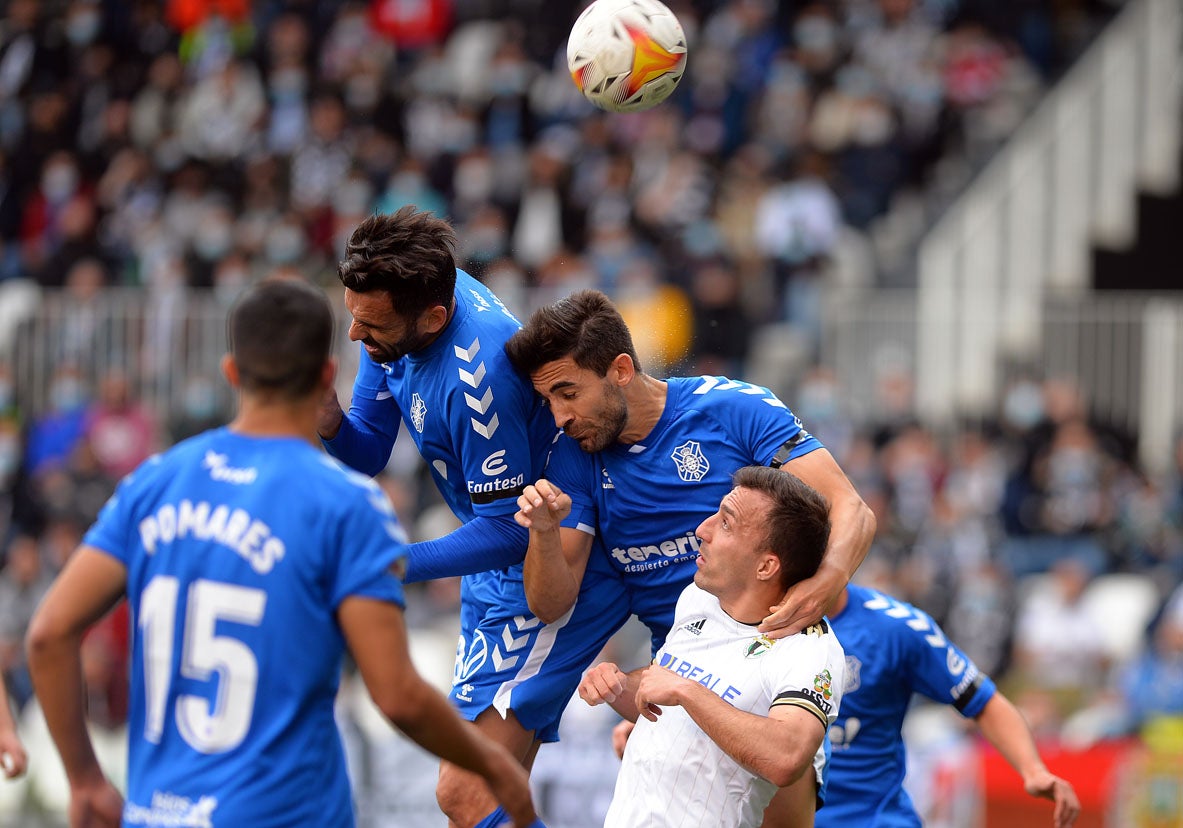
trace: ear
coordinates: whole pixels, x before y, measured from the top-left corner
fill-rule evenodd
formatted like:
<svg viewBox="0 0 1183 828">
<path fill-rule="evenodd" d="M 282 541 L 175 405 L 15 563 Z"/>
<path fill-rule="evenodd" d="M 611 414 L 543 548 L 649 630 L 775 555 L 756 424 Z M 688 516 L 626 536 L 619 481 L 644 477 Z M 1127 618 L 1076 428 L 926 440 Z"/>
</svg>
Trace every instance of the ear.
<svg viewBox="0 0 1183 828">
<path fill-rule="evenodd" d="M 221 359 L 220 364 L 221 371 L 232 388 L 238 389 L 240 382 L 239 374 L 236 363 L 233 357 L 230 353 L 225 353 Z"/>
<path fill-rule="evenodd" d="M 759 557 L 756 569 L 756 575 L 759 580 L 767 582 L 775 581 L 779 580 L 781 571 L 781 563 L 779 558 L 775 554 L 769 553 L 763 553 Z"/>
<path fill-rule="evenodd" d="M 327 389 L 331 387 L 335 381 L 337 375 L 338 365 L 336 358 L 329 358 L 322 367 L 321 384 L 323 388 Z"/>
<path fill-rule="evenodd" d="M 442 305 L 435 305 L 427 310 L 421 318 L 422 324 L 426 333 L 433 334 L 437 334 L 444 328 L 448 321 L 449 317 L 449 309 Z"/>
<path fill-rule="evenodd" d="M 607 374 L 608 379 L 614 384 L 623 387 L 629 385 L 632 381 L 636 373 L 636 369 L 632 359 L 629 355 L 621 353 L 615 358 L 610 365 Z"/>
</svg>

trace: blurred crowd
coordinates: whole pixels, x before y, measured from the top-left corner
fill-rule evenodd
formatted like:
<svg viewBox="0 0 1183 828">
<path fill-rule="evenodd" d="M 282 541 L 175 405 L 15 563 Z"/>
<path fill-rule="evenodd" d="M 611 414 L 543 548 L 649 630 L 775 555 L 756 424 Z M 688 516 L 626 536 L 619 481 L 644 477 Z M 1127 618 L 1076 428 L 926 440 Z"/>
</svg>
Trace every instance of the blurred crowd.
<svg viewBox="0 0 1183 828">
<path fill-rule="evenodd" d="M 1041 734 L 1103 736 L 1133 732 L 1160 714 L 1183 714 L 1183 440 L 1168 476 L 1154 479 L 1138 469 L 1133 438 L 1092 417 L 1088 401 L 1069 379 L 1032 375 L 1011 384 L 990 421 L 939 434 L 915 421 L 906 371 L 885 380 L 871 411 L 849 411 L 830 368 L 816 361 L 825 320 L 821 294 L 840 263 L 864 285 L 909 285 L 895 214 L 919 200 L 937 199 L 990 154 L 1117 9 L 1103 0 L 831 0 L 673 0 L 692 53 L 686 77 L 670 101 L 644 114 L 606 116 L 582 99 L 567 75 L 564 37 L 582 4 L 555 0 L 449 0 L 341 2 L 322 0 L 6 0 L 0 20 L 0 294 L 15 285 L 71 297 L 41 401 L 22 398 L 11 357 L 17 329 L 0 331 L 0 663 L 18 705 L 30 699 L 20 640 L 32 608 L 122 475 L 152 453 L 227 417 L 212 376 L 187 376 L 181 403 L 167 410 L 147 404 L 144 389 L 176 369 L 153 346 L 152 320 L 182 318 L 187 292 L 205 291 L 227 304 L 246 283 L 277 273 L 300 276 L 337 291 L 334 267 L 345 238 L 363 216 L 412 203 L 450 218 L 458 229 L 463 267 L 488 283 L 519 316 L 576 289 L 597 286 L 619 301 L 653 372 L 746 374 L 754 329 L 787 324 L 806 340 L 812 367 L 779 393 L 837 458 L 879 518 L 878 538 L 860 575 L 929 611 L 980 665 L 1012 688 Z M 115 615 L 88 638 L 95 718 L 116 724 L 125 713 L 126 618 Z M 148 299 L 144 353 L 122 365 L 95 352 L 99 299 L 113 288 L 137 290 Z M 397 450 L 382 481 L 417 537 L 440 535 L 450 522 L 414 454 Z M 456 584 L 441 582 L 418 589 L 421 624 L 456 611 Z M 1096 597 L 1117 576 L 1130 576 L 1130 601 Z"/>
</svg>

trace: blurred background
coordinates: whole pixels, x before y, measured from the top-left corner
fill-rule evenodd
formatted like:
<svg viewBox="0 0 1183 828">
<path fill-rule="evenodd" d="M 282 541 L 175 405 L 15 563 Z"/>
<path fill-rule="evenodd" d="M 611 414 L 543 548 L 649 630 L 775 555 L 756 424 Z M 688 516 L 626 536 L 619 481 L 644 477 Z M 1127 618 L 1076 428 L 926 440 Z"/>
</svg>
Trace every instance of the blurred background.
<svg viewBox="0 0 1183 828">
<path fill-rule="evenodd" d="M 580 287 L 605 289 L 632 323 L 645 370 L 655 375 L 717 373 L 771 387 L 831 450 L 878 516 L 879 536 L 858 576 L 928 610 L 1027 715 L 1052 770 L 1076 785 L 1087 826 L 1183 826 L 1183 271 L 1176 246 L 1183 223 L 1183 9 L 1177 0 L 674 0 L 689 43 L 688 72 L 670 101 L 644 114 L 606 115 L 582 100 L 565 70 L 565 34 L 584 4 L 562 0 L 6 0 L 0 27 L 0 660 L 32 759 L 28 779 L 0 785 L 0 825 L 60 825 L 67 791 L 26 675 L 20 637 L 37 601 L 121 476 L 147 456 L 232 415 L 230 393 L 218 374 L 227 306 L 245 285 L 275 274 L 318 282 L 340 307 L 335 265 L 346 237 L 364 216 L 411 203 L 456 223 L 464 268 L 489 284 L 519 317 Z M 1051 809 L 1028 801 L 1010 770 L 951 711 L 918 701 L 908 719 L 909 787 L 929 826 L 1046 825 Z M 443 826 L 432 796 L 436 766 L 379 720 L 348 675 L 339 702 L 363 826 Z M 568 710 L 562 742 L 542 749 L 534 775 L 540 806 L 552 828 L 600 825 L 617 768 L 608 736 L 613 720 L 577 701 Z M 123 775 L 127 679 L 127 612 L 118 609 L 86 638 L 91 719 L 106 767 Z M 442 687 L 449 685 L 458 624 L 458 583 L 441 581 L 409 588 L 415 662 Z M 438 536 L 454 525 L 408 441 L 380 477 L 415 539 Z M 629 626 L 611 643 L 614 660 L 637 666 L 647 657 L 647 639 Z M 341 327 L 342 397 L 347 399 L 357 357 Z"/>
</svg>

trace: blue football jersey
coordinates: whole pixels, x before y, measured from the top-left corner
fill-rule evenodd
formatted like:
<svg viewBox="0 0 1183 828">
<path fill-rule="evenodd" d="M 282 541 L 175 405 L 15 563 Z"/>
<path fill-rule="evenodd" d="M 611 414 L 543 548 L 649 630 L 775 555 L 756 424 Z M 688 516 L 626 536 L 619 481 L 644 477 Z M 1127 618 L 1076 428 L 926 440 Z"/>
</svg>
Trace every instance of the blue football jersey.
<svg viewBox="0 0 1183 828">
<path fill-rule="evenodd" d="M 309 825 L 351 826 L 354 821 L 344 755 L 334 717 L 334 703 L 346 644 L 334 614 L 344 598 L 362 596 L 403 605 L 402 585 L 391 569 L 405 554 L 405 537 L 387 497 L 375 484 L 298 438 L 247 437 L 222 428 L 195 437 L 150 460 L 122 481 L 83 542 L 114 557 L 127 567 L 127 595 L 133 619 L 128 780 L 124 825 L 302 826 Z"/>
<path fill-rule="evenodd" d="M 572 511 L 563 524 L 596 534 L 589 571 L 607 567 L 621 574 L 632 601 L 632 609 L 654 632 L 656 648 L 665 639 L 680 592 L 693 578 L 698 547 L 696 529 L 704 519 L 716 512 L 723 496 L 732 489 L 731 475 L 745 465 L 769 465 L 775 458 L 783 463 L 822 447 L 820 442 L 806 431 L 791 410 L 766 388 L 721 377 L 668 378 L 666 403 L 660 419 L 645 440 L 633 445 L 617 444 L 591 455 L 565 434 L 556 439 L 547 468 L 547 477 L 572 497 Z"/>
<path fill-rule="evenodd" d="M 555 422 L 529 383 L 515 372 L 505 353 L 504 344 L 521 325 L 490 290 L 463 271 L 457 272 L 455 313 L 441 336 L 428 347 L 391 363 L 377 364 L 362 349 L 345 430 L 350 432 L 325 443 L 327 450 L 354 468 L 373 474 L 385 466 L 402 420 L 427 465 L 442 496 L 459 520 L 466 523 L 478 515 L 495 516 L 514 515 L 520 490 L 540 477 L 555 430 Z M 526 611 L 519 564 L 504 578 L 497 572 L 466 576 L 466 588 L 482 600 Z"/>
<path fill-rule="evenodd" d="M 842 612 L 829 618 L 846 654 L 846 685 L 838 717 L 829 732 L 832 748 L 826 805 L 816 814 L 816 828 L 874 828 L 922 825 L 903 786 L 905 774 L 905 748 L 900 730 L 914 692 L 955 707 L 965 718 L 976 717 L 995 693 L 995 685 L 943 632 L 932 618 L 917 608 L 873 590 L 852 584 L 848 588 L 848 602 Z"/>
</svg>

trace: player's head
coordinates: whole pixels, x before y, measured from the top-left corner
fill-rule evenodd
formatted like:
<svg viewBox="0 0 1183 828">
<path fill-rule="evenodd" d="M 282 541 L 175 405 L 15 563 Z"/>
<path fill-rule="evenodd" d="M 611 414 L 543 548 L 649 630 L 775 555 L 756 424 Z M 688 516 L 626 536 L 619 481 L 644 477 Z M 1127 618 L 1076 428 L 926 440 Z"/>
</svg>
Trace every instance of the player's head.
<svg viewBox="0 0 1183 828">
<path fill-rule="evenodd" d="M 289 279 L 265 280 L 247 289 L 236 302 L 229 315 L 228 334 L 230 353 L 236 368 L 238 388 L 247 393 L 296 400 L 321 391 L 333 339 L 333 314 L 327 299 L 321 290 L 301 281 Z"/>
<path fill-rule="evenodd" d="M 450 317 L 456 281 L 456 234 L 448 222 L 408 205 L 391 214 L 374 214 L 358 225 L 347 242 L 345 256 L 338 265 L 338 276 L 346 289 L 345 305 L 354 318 L 349 333 L 352 340 L 362 342 L 370 358 L 379 363 L 393 362 L 408 353 L 420 350 L 436 338 Z"/>
<path fill-rule="evenodd" d="M 630 333 L 618 311 L 608 298 L 600 291 L 584 290 L 536 311 L 521 330 L 515 333 L 506 344 L 506 354 L 517 371 L 529 377 L 535 389 L 550 407 L 556 423 L 587 452 L 601 451 L 617 441 L 628 422 L 628 403 L 624 390 L 641 371 Z"/>
<path fill-rule="evenodd" d="M 698 527 L 697 533 L 702 542 L 695 581 L 700 587 L 722 598 L 727 594 L 747 589 L 755 581 L 780 591 L 815 574 L 823 558 L 830 530 L 828 505 L 822 495 L 792 474 L 765 466 L 745 466 L 733 475 L 734 488 L 722 499 L 719 510 Z"/>
<path fill-rule="evenodd" d="M 604 377 L 613 363 L 622 353 L 630 358 L 636 372 L 642 370 L 629 329 L 612 301 L 602 292 L 595 290 L 582 290 L 534 312 L 525 325 L 508 340 L 505 347 L 508 358 L 519 373 L 532 377 L 544 364 L 568 358 L 578 367 L 595 372 L 599 376 Z"/>
</svg>

